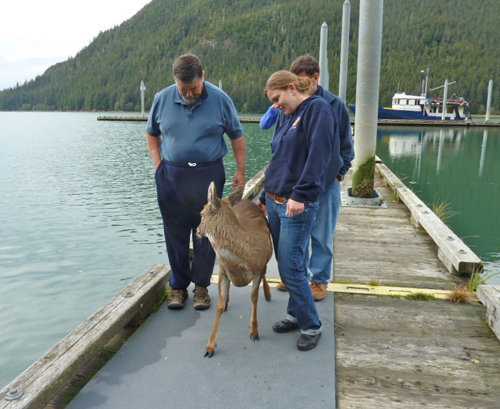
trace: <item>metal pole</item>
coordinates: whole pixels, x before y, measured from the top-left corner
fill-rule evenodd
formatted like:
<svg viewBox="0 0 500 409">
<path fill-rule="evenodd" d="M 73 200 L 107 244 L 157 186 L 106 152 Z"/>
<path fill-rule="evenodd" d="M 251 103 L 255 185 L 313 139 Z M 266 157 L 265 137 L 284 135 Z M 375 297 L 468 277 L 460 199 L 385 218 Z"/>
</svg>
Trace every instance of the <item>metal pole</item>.
<svg viewBox="0 0 500 409">
<path fill-rule="evenodd" d="M 144 81 L 141 80 L 140 86 L 141 100 L 141 116 L 143 116 L 145 115 L 144 100 L 144 93 L 146 89 L 144 82 Z"/>
<path fill-rule="evenodd" d="M 490 120 L 491 102 L 492 96 L 493 82 L 490 78 L 488 85 L 488 94 L 487 99 L 486 112 L 485 121 L 489 121 Z"/>
<path fill-rule="evenodd" d="M 427 67 L 425 81 L 425 87 L 424 96 L 427 97 L 428 89 L 429 75 L 430 69 L 431 68 Z"/>
<path fill-rule="evenodd" d="M 441 119 L 444 120 L 446 119 L 447 104 L 448 86 L 448 79 L 445 79 L 444 88 L 443 98 L 442 105 L 442 115 Z"/>
<path fill-rule="evenodd" d="M 222 86 L 222 82 L 220 79 L 218 85 L 219 89 L 223 90 L 221 89 L 223 89 Z"/>
<path fill-rule="evenodd" d="M 341 44 L 340 61 L 339 84 L 339 95 L 341 99 L 345 102 L 347 99 L 347 83 L 348 67 L 349 45 L 350 21 L 351 5 L 349 0 L 345 0 L 343 6 L 342 29 Z"/>
<path fill-rule="evenodd" d="M 325 90 L 329 90 L 329 74 L 328 67 L 327 50 L 327 46 L 328 26 L 325 21 L 321 26 L 320 39 L 319 61 L 320 69 L 320 74 L 319 85 L 325 89 Z"/>
<path fill-rule="evenodd" d="M 354 171 L 352 192 L 354 196 L 363 196 L 362 185 L 367 186 L 366 190 L 368 194 L 373 194 L 374 170 L 375 162 L 379 93 L 383 19 L 383 0 L 360 0 L 359 21 L 356 102 L 355 127 L 355 159 L 353 165 Z"/>
</svg>

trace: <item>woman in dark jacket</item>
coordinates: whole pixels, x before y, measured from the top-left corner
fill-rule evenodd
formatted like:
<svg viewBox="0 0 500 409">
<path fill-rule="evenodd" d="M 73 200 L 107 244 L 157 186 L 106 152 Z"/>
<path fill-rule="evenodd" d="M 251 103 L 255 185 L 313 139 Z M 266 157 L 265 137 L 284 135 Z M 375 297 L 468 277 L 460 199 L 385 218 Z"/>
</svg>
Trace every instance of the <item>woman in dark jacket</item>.
<svg viewBox="0 0 500 409">
<path fill-rule="evenodd" d="M 324 190 L 326 171 L 336 162 L 340 165 L 339 141 L 334 128 L 334 119 L 329 104 L 320 97 L 311 95 L 312 81 L 308 78 L 301 78 L 288 71 L 278 71 L 269 78 L 266 84 L 266 94 L 269 99 L 281 112 L 272 141 L 272 158 L 266 172 L 265 186 L 265 203 L 271 229 L 280 275 L 289 292 L 289 300 L 285 318 L 273 324 L 273 330 L 279 333 L 300 330 L 297 346 L 299 350 L 309 350 L 315 348 L 321 335 L 321 323 L 312 296 L 308 282 L 306 264 L 307 245 L 318 208 L 318 195 Z"/>
</svg>

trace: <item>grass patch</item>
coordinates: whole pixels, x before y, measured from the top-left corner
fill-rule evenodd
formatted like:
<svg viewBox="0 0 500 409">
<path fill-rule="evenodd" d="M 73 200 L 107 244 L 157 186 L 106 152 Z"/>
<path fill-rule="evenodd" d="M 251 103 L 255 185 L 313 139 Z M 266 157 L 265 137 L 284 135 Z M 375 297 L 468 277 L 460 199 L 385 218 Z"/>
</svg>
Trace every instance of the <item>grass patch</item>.
<svg viewBox="0 0 500 409">
<path fill-rule="evenodd" d="M 379 280 L 370 280 L 368 284 L 369 285 L 375 287 L 380 286 L 381 284 Z"/>
<path fill-rule="evenodd" d="M 469 290 L 467 286 L 461 286 L 457 288 L 450 294 L 449 301 L 453 303 L 468 303 L 472 302 L 473 298 L 473 293 Z"/>
<path fill-rule="evenodd" d="M 418 293 L 415 293 L 404 296 L 404 299 L 416 301 L 429 301 L 436 300 L 436 299 L 433 295 L 429 294 L 422 293 L 416 292 Z"/>
<path fill-rule="evenodd" d="M 370 157 L 354 171 L 352 179 L 352 195 L 356 197 L 365 198 L 372 198 L 374 193 L 374 181 L 375 161 L 375 157 Z"/>
<path fill-rule="evenodd" d="M 456 215 L 456 211 L 455 213 L 451 208 L 450 204 L 446 202 L 441 202 L 437 203 L 433 203 L 432 206 L 432 210 L 437 217 L 438 217 L 445 223 L 452 217 Z"/>
<path fill-rule="evenodd" d="M 388 199 L 389 202 L 399 203 L 400 202 L 400 198 L 399 195 L 396 190 L 390 189 L 390 191 Z"/>
<path fill-rule="evenodd" d="M 475 293 L 480 285 L 486 284 L 492 278 L 500 275 L 500 272 L 496 272 L 487 274 L 484 274 L 483 267 L 482 265 L 473 270 L 467 285 L 468 292 Z"/>
<path fill-rule="evenodd" d="M 355 284 L 352 280 L 342 279 L 338 280 L 336 278 L 333 282 L 333 284 Z"/>
</svg>

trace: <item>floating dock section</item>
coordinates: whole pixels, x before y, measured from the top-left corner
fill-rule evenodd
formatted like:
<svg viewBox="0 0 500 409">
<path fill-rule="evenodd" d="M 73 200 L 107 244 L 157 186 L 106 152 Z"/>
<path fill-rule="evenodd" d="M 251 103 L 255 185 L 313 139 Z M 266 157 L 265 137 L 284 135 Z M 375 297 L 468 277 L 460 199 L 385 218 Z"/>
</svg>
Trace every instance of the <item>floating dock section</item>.
<svg viewBox="0 0 500 409">
<path fill-rule="evenodd" d="M 411 126 L 434 127 L 500 127 L 500 120 L 483 121 L 485 120 L 477 118 L 472 120 L 463 121 L 449 120 L 406 120 L 378 119 L 378 126 Z M 147 117 L 136 113 L 124 113 L 122 114 L 104 114 L 96 116 L 98 121 L 120 121 L 143 122 L 147 121 Z M 240 114 L 240 121 L 243 123 L 259 123 L 261 115 L 257 114 Z M 351 119 L 351 124 L 354 124 L 354 118 Z"/>
</svg>

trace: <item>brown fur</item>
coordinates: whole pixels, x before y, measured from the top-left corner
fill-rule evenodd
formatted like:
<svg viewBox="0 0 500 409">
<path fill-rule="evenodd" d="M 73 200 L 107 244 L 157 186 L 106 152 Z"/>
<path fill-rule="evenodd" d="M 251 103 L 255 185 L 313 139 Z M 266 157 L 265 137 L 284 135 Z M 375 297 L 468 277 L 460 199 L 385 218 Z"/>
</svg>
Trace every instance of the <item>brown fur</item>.
<svg viewBox="0 0 500 409">
<path fill-rule="evenodd" d="M 254 340 L 259 339 L 257 317 L 258 289 L 262 280 L 266 300 L 270 301 L 270 289 L 265 277 L 267 264 L 272 255 L 272 244 L 270 234 L 265 217 L 256 205 L 248 200 L 240 200 L 242 191 L 233 193 L 229 198 L 219 199 L 216 194 L 214 182 L 210 184 L 208 195 L 208 201 L 201 213 L 202 218 L 198 230 L 198 235 L 208 237 L 217 255 L 220 267 L 219 278 L 219 296 L 214 324 L 205 355 L 210 357 L 214 355 L 222 313 L 227 310 L 229 299 L 229 291 L 230 283 L 238 287 L 245 286 L 252 282 L 251 299 L 252 305 L 250 325 L 250 337 Z"/>
</svg>

